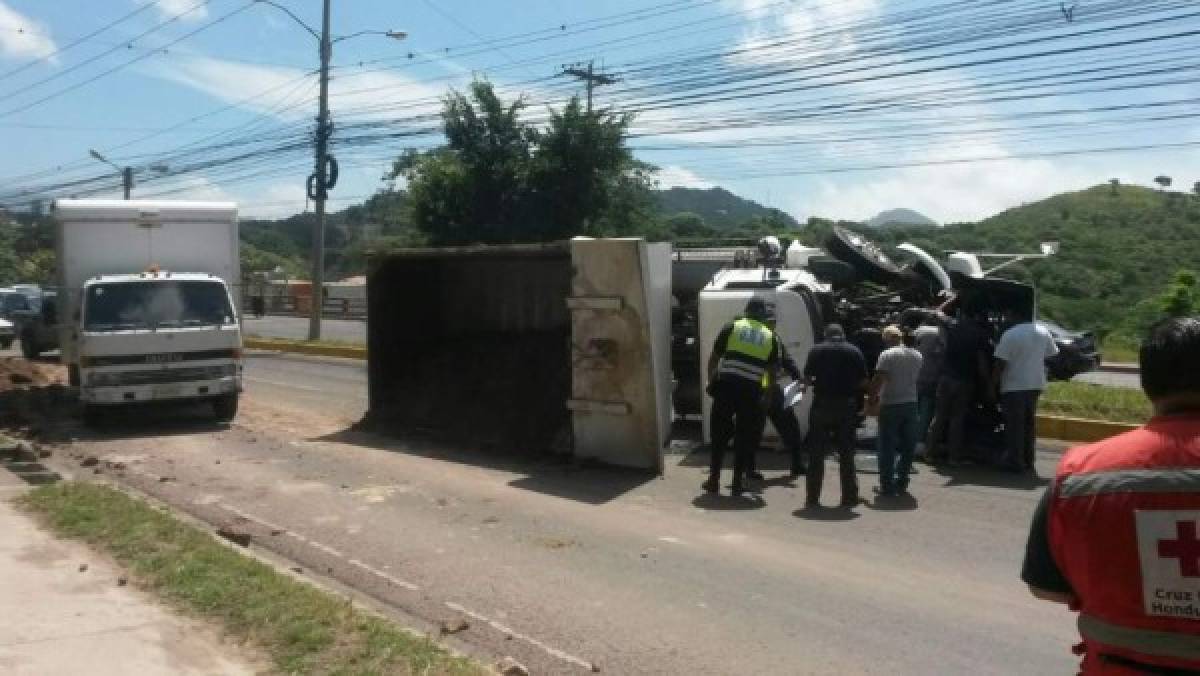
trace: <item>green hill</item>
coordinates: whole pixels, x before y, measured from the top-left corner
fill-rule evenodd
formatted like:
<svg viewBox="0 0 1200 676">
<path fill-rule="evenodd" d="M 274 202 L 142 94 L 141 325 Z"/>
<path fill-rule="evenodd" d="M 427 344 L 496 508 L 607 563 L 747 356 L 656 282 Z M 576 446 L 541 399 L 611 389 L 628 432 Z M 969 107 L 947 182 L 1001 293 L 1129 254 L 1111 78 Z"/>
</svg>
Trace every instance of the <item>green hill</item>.
<svg viewBox="0 0 1200 676">
<path fill-rule="evenodd" d="M 777 209 L 766 207 L 756 202 L 738 196 L 722 188 L 700 189 L 674 187 L 666 190 L 654 191 L 660 211 L 666 219 L 681 214 L 694 214 L 700 217 L 705 225 L 718 232 L 735 229 L 754 221 L 770 221 L 789 229 L 799 228 L 800 224 L 791 216 Z"/>
<path fill-rule="evenodd" d="M 1041 242 L 1059 241 L 1060 253 L 1047 260 L 1026 262 L 1007 269 L 1003 275 L 1034 283 L 1038 287 L 1040 313 L 1072 327 L 1136 335 L 1156 314 L 1155 302 L 1177 270 L 1200 268 L 1200 199 L 1184 193 L 1162 192 L 1142 187 L 1101 185 L 1083 191 L 1064 193 L 1002 212 L 978 223 L 950 225 L 942 228 L 897 226 L 868 232 L 885 248 L 908 240 L 937 255 L 947 249 L 983 252 L 1038 252 Z"/>
</svg>

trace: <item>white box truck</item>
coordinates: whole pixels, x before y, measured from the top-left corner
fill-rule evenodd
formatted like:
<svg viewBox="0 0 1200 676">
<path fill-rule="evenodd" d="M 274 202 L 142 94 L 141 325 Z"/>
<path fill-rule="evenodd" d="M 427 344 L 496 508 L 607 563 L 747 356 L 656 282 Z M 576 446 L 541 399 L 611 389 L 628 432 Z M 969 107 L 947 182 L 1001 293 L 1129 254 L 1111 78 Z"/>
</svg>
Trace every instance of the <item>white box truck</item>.
<svg viewBox="0 0 1200 676">
<path fill-rule="evenodd" d="M 87 424 L 102 423 L 106 407 L 164 400 L 202 400 L 210 402 L 217 418 L 228 422 L 236 415 L 242 376 L 242 339 L 235 295 L 231 291 L 240 280 L 237 208 L 234 203 L 94 200 L 58 200 L 55 206 L 61 352 L 73 384 L 78 384 Z"/>
</svg>

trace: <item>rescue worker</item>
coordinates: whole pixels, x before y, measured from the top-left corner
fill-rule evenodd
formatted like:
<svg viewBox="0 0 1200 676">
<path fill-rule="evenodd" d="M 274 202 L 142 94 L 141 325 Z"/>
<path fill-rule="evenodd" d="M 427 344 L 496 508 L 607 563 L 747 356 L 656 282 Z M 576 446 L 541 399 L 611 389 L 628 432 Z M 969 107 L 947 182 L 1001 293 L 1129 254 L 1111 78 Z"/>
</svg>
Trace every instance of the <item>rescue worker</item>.
<svg viewBox="0 0 1200 676">
<path fill-rule="evenodd" d="M 709 385 L 708 392 L 713 401 L 710 417 L 711 458 L 709 479 L 701 486 L 708 492 L 717 493 L 725 451 L 732 438 L 735 454 L 731 491 L 735 496 L 745 492 L 747 479 L 753 470 L 753 456 L 759 446 L 765 423 L 767 406 L 766 397 L 773 375 L 781 362 L 782 346 L 767 323 L 772 313 L 764 299 L 753 298 L 746 305 L 744 316 L 723 327 L 714 344 L 708 365 Z"/>
<path fill-rule="evenodd" d="M 841 506 L 852 507 L 860 503 L 854 458 L 858 417 L 868 376 L 866 362 L 859 348 L 847 341 L 844 330 L 840 325 L 831 323 L 824 328 L 824 340 L 810 350 L 804 369 L 805 385 L 812 388 L 814 394 L 809 419 L 809 430 L 807 439 L 809 458 L 806 487 L 806 508 L 818 507 L 824 475 L 825 458 L 830 445 L 838 452 L 841 490 Z"/>
<path fill-rule="evenodd" d="M 1066 452 L 1033 518 L 1021 575 L 1034 595 L 1043 600 L 1064 603 L 1079 614 L 1078 627 L 1084 641 L 1075 651 L 1083 655 L 1082 674 L 1200 674 L 1200 318 L 1166 319 L 1152 328 L 1139 354 L 1142 388 L 1153 404 L 1154 417 L 1142 428 Z"/>
</svg>

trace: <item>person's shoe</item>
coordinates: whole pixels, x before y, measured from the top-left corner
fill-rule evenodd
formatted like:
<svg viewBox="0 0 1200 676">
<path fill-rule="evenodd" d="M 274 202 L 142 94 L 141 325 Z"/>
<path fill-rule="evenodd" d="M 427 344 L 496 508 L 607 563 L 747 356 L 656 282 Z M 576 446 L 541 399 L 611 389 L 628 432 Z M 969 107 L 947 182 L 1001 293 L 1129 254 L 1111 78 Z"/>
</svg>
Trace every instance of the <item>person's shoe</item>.
<svg viewBox="0 0 1200 676">
<path fill-rule="evenodd" d="M 805 471 L 802 469 L 800 470 L 793 470 L 789 473 L 789 477 L 791 480 L 795 480 L 800 477 L 805 475 Z"/>
<path fill-rule="evenodd" d="M 804 509 L 813 509 L 820 508 L 820 504 L 819 500 L 815 499 L 806 499 L 804 503 Z"/>
<path fill-rule="evenodd" d="M 731 485 L 730 488 L 730 495 L 733 497 L 743 497 L 747 491 L 743 486 L 737 485 Z"/>
<path fill-rule="evenodd" d="M 895 493 L 898 497 L 899 496 L 909 495 L 908 486 L 908 482 L 897 482 Z"/>
<path fill-rule="evenodd" d="M 885 489 L 881 487 L 877 486 L 873 489 L 876 495 L 880 497 L 896 497 L 897 493 L 894 489 Z"/>
<path fill-rule="evenodd" d="M 748 477 L 753 480 L 758 481 L 764 481 L 765 479 L 764 475 L 760 472 L 756 471 L 748 472 Z"/>
<path fill-rule="evenodd" d="M 847 498 L 843 497 L 841 501 L 839 502 L 839 506 L 845 508 L 852 508 L 858 506 L 863 501 L 857 496 L 853 496 L 855 497 Z"/>
<path fill-rule="evenodd" d="M 702 483 L 702 489 L 708 493 L 717 493 L 719 489 L 717 479 L 712 478 Z"/>
</svg>

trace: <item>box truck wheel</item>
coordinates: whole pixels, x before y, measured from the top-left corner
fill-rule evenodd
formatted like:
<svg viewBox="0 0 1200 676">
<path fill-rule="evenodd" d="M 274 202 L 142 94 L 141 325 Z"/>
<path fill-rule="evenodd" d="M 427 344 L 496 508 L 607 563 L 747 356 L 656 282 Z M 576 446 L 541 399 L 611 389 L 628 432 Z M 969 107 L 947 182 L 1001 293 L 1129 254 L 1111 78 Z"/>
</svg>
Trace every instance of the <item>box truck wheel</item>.
<svg viewBox="0 0 1200 676">
<path fill-rule="evenodd" d="M 238 408 L 238 402 L 239 398 L 237 393 L 223 395 L 214 399 L 212 403 L 215 416 L 220 421 L 225 422 L 232 421 L 236 416 Z"/>
</svg>

